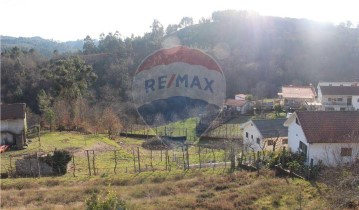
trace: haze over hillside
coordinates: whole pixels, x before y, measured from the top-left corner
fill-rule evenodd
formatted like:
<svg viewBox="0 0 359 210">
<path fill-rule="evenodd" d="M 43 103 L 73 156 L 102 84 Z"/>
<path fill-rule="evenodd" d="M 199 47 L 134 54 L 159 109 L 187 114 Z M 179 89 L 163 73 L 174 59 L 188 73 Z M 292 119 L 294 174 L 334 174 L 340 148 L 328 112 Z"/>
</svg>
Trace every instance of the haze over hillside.
<svg viewBox="0 0 359 210">
<path fill-rule="evenodd" d="M 351 81 L 359 78 L 359 28 L 351 28 L 350 24 L 336 26 L 302 19 L 267 17 L 243 11 L 222 11 L 213 13 L 211 19 L 202 19 L 198 24 L 194 24 L 192 18 L 184 17 L 180 23 L 170 25 L 165 28 L 159 21 L 154 20 L 150 31 L 141 36 L 123 38 L 118 32 L 100 36 L 98 43 L 92 37 L 87 37 L 82 41 L 59 43 L 39 38 L 13 38 L 3 36 L 1 41 L 2 49 L 2 85 L 2 102 L 26 102 L 35 112 L 39 113 L 39 107 L 36 99 L 40 90 L 44 90 L 51 99 L 50 107 L 56 101 L 62 99 L 61 95 L 69 87 L 61 85 L 56 78 L 62 75 L 51 75 L 45 76 L 42 72 L 52 72 L 61 64 L 55 63 L 56 59 L 64 58 L 71 63 L 71 55 L 79 56 L 92 68 L 91 74 L 96 75 L 97 79 L 93 81 L 87 80 L 86 86 L 78 85 L 76 81 L 67 81 L 79 88 L 79 92 L 71 100 L 75 99 L 80 95 L 84 96 L 94 105 L 102 106 L 111 104 L 124 111 L 124 115 L 131 115 L 131 87 L 132 77 L 141 61 L 147 56 L 160 48 L 178 44 L 200 49 L 212 55 L 221 65 L 227 81 L 227 97 L 233 97 L 237 92 L 253 94 L 255 99 L 261 99 L 267 97 L 276 97 L 281 86 L 290 84 L 299 85 L 315 84 L 319 81 Z M 68 79 L 75 72 L 67 71 Z M 22 51 L 13 47 L 15 46 L 28 50 Z M 36 50 L 29 53 L 30 48 Z M 55 55 L 54 50 L 59 51 Z M 61 52 L 72 52 L 65 54 Z"/>
</svg>

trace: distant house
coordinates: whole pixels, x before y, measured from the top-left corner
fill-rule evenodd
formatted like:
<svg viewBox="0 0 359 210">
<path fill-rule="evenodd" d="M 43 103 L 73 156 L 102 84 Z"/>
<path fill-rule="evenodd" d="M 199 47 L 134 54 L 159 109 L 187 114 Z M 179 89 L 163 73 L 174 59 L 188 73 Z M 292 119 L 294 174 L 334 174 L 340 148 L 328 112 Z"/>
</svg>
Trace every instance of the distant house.
<svg viewBox="0 0 359 210">
<path fill-rule="evenodd" d="M 15 104 L 1 104 L 1 141 L 1 145 L 7 145 L 14 146 L 18 149 L 22 149 L 26 143 L 26 131 L 27 127 L 26 120 L 26 110 L 25 112 L 26 105 L 23 103 L 19 103 Z"/>
<path fill-rule="evenodd" d="M 246 100 L 247 95 L 243 94 L 236 94 L 235 96 L 235 100 Z"/>
<path fill-rule="evenodd" d="M 224 105 L 224 110 L 228 111 L 232 111 L 239 112 L 241 114 L 245 114 L 249 112 L 253 107 L 254 105 L 253 103 L 249 101 L 243 100 L 227 99 Z"/>
<path fill-rule="evenodd" d="M 322 105 L 320 110 L 331 111 L 346 111 L 359 110 L 359 83 L 346 83 L 342 84 L 334 83 L 334 85 L 331 83 L 319 83 L 317 89 L 318 87 L 318 101 Z"/>
<path fill-rule="evenodd" d="M 321 160 L 324 164 L 332 166 L 355 161 L 358 159 L 359 151 L 359 112 L 355 111 L 340 111 L 336 112 L 326 111 L 300 111 L 292 114 L 284 124 L 288 129 L 288 147 L 293 152 L 299 151 L 305 155 L 307 163 L 317 164 Z"/>
<path fill-rule="evenodd" d="M 245 149 L 248 150 L 259 151 L 264 149 L 269 150 L 273 150 L 273 146 L 277 149 L 283 146 L 287 146 L 288 128 L 284 126 L 285 118 L 282 119 L 271 119 L 251 120 L 247 122 L 242 125 L 243 131 L 243 141 Z"/>
<path fill-rule="evenodd" d="M 292 108 L 293 109 L 297 109 L 301 107 L 301 106 L 305 106 L 309 103 L 315 102 L 316 97 L 317 95 L 315 90 L 313 86 L 312 85 L 308 86 L 295 86 L 289 85 L 291 86 L 282 86 L 282 92 L 278 93 L 279 97 L 281 100 L 280 104 L 286 109 Z"/>
</svg>

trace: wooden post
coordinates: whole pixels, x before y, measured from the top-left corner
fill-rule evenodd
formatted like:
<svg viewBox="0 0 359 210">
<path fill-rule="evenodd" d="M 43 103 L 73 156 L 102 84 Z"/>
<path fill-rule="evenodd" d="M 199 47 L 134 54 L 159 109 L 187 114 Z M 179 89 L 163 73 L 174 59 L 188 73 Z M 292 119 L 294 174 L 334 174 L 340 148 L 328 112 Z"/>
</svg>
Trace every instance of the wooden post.
<svg viewBox="0 0 359 210">
<path fill-rule="evenodd" d="M 186 168 L 186 161 L 185 160 L 184 149 L 182 145 L 182 151 L 183 165 L 183 170 L 187 169 Z"/>
<path fill-rule="evenodd" d="M 134 162 L 133 161 L 134 167 L 134 172 L 138 171 L 136 169 L 136 163 L 134 150 L 132 147 L 133 160 Z"/>
<path fill-rule="evenodd" d="M 187 169 L 189 169 L 189 164 L 190 166 L 189 159 L 189 154 L 188 149 L 188 145 L 186 145 L 186 153 L 187 165 Z"/>
<path fill-rule="evenodd" d="M 88 152 L 90 151 L 86 150 L 87 159 L 88 163 L 88 166 L 89 176 L 91 176 L 91 167 L 90 163 L 89 154 Z"/>
<path fill-rule="evenodd" d="M 151 165 L 152 170 L 153 168 L 153 161 L 152 163 L 153 159 L 152 150 L 151 148 L 150 153 L 151 163 L 150 161 Z"/>
<path fill-rule="evenodd" d="M 166 148 L 165 157 L 166 171 L 168 170 L 168 164 L 167 160 L 169 159 L 167 159 L 168 151 Z"/>
<path fill-rule="evenodd" d="M 37 127 L 38 133 L 39 146 L 41 149 L 41 145 L 40 132 L 40 125 Z"/>
<path fill-rule="evenodd" d="M 10 166 L 10 170 L 11 176 L 13 174 L 12 163 L 12 155 L 9 155 Z"/>
<path fill-rule="evenodd" d="M 117 166 L 117 150 L 114 150 L 114 160 L 115 164 L 114 169 L 114 173 L 117 174 L 116 170 Z"/>
<path fill-rule="evenodd" d="M 137 147 L 137 154 L 138 160 L 138 164 L 139 170 L 138 168 L 139 172 L 141 172 L 140 163 L 140 156 L 139 147 Z"/>
<path fill-rule="evenodd" d="M 224 157 L 225 167 L 225 169 L 227 164 L 226 157 L 226 150 L 224 150 Z"/>
<path fill-rule="evenodd" d="M 93 156 L 93 169 L 94 173 L 92 174 L 96 175 L 96 171 L 95 162 L 95 152 L 96 151 L 92 150 Z"/>
<path fill-rule="evenodd" d="M 41 177 L 41 170 L 38 156 L 38 152 L 36 152 L 36 156 L 38 171 L 38 177 Z"/>
<path fill-rule="evenodd" d="M 162 150 L 161 148 L 160 155 L 161 161 L 162 163 Z"/>
<path fill-rule="evenodd" d="M 198 147 L 199 161 L 199 166 L 201 169 L 201 148 L 199 145 Z"/>
<path fill-rule="evenodd" d="M 76 174 L 75 176 L 76 171 L 75 158 L 74 153 L 72 153 L 72 157 L 73 167 L 73 175 L 75 178 Z"/>
</svg>

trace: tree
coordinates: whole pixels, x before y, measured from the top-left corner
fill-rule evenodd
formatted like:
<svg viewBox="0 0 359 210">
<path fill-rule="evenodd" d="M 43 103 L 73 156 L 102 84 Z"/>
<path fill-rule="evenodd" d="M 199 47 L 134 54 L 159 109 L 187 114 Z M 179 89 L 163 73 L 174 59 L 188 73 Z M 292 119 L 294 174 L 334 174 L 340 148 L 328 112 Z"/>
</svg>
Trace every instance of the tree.
<svg viewBox="0 0 359 210">
<path fill-rule="evenodd" d="M 177 24 L 169 24 L 166 29 L 166 34 L 168 35 L 173 33 L 177 31 L 179 27 Z"/>
<path fill-rule="evenodd" d="M 90 36 L 88 34 L 84 40 L 83 51 L 83 53 L 87 55 L 88 54 L 96 53 L 97 49 L 97 48 L 94 43 Z"/>
<path fill-rule="evenodd" d="M 110 138 L 111 138 L 113 134 L 121 129 L 122 129 L 122 125 L 117 115 L 112 108 L 108 107 L 103 112 L 101 120 L 104 130 L 107 131 L 109 139 Z"/>
<path fill-rule="evenodd" d="M 85 65 L 84 61 L 78 57 L 70 57 L 72 58 L 57 60 L 51 65 L 50 69 L 43 71 L 43 75 L 52 82 L 55 90 L 54 96 L 57 97 L 57 96 L 62 98 L 69 102 L 81 96 L 85 96 L 88 90 L 88 87 L 97 79 L 97 75 L 92 71 L 92 67 L 88 65 Z"/>
<path fill-rule="evenodd" d="M 183 17 L 180 22 L 179 25 L 180 28 L 182 28 L 193 25 L 194 21 L 193 23 L 193 18 L 191 17 Z"/>
<path fill-rule="evenodd" d="M 52 131 L 55 120 L 55 114 L 50 105 L 51 103 L 51 97 L 49 97 L 43 89 L 39 91 L 37 98 L 39 108 L 41 115 L 45 120 L 46 123 L 50 125 L 50 130 Z"/>
<path fill-rule="evenodd" d="M 69 109 L 70 107 L 68 103 L 67 103 L 63 100 L 59 100 L 54 103 L 53 109 L 56 116 L 56 120 L 57 128 L 61 130 L 65 129 L 69 129 L 72 123 L 71 122 L 71 115 Z"/>
</svg>

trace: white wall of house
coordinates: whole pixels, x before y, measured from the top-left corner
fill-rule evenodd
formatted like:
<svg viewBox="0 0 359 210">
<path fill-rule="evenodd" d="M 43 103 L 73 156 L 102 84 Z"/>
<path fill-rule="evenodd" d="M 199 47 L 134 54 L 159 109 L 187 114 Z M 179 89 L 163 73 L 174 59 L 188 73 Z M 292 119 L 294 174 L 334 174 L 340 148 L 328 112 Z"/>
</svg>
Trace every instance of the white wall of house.
<svg viewBox="0 0 359 210">
<path fill-rule="evenodd" d="M 308 161 L 309 163 L 312 158 L 315 165 L 316 164 L 317 164 L 320 159 L 325 165 L 333 166 L 336 166 L 341 165 L 345 163 L 354 163 L 357 158 L 359 158 L 359 143 L 312 143 L 308 148 L 309 155 L 308 157 Z M 352 152 L 351 156 L 341 156 L 341 148 L 351 148 Z"/>
<path fill-rule="evenodd" d="M 295 153 L 295 152 L 299 151 L 299 146 L 301 140 L 308 148 L 308 143 L 304 133 L 300 125 L 297 124 L 295 118 L 290 124 L 288 128 L 288 146 L 291 152 Z"/>
<path fill-rule="evenodd" d="M 23 130 L 26 130 L 26 126 L 25 123 L 26 119 L 12 119 L 10 120 L 1 120 L 1 131 L 9 131 L 15 134 L 21 134 Z"/>
<path fill-rule="evenodd" d="M 242 94 L 238 94 L 236 95 L 235 96 L 235 100 L 245 100 L 245 98 L 246 96 Z"/>
<path fill-rule="evenodd" d="M 357 84 L 359 85 L 358 82 L 320 82 L 319 81 L 318 86 L 351 86 Z"/>
<path fill-rule="evenodd" d="M 244 127 L 243 132 L 243 139 L 244 147 L 248 152 L 248 150 L 252 151 L 252 150 L 256 151 L 260 151 L 262 150 L 259 144 L 257 144 L 257 138 L 259 138 L 261 144 L 263 140 L 263 139 L 259 131 L 253 123 L 252 121 L 248 121 Z M 248 133 L 248 137 L 247 138 L 246 133 Z"/>
<path fill-rule="evenodd" d="M 314 164 L 317 164 L 320 160 L 326 165 L 334 166 L 345 163 L 353 163 L 357 157 L 359 159 L 359 143 L 313 143 L 309 144 L 302 129 L 300 125 L 299 126 L 294 119 L 289 125 L 288 130 L 288 147 L 291 152 L 295 152 L 299 151 L 299 145 L 301 140 L 307 147 L 307 163 L 309 164 L 312 158 Z M 341 156 L 341 148 L 352 148 L 352 155 L 348 157 Z"/>
<path fill-rule="evenodd" d="M 359 111 L 359 96 L 353 96 L 352 99 L 352 104 L 354 108 L 354 109 Z"/>
</svg>

